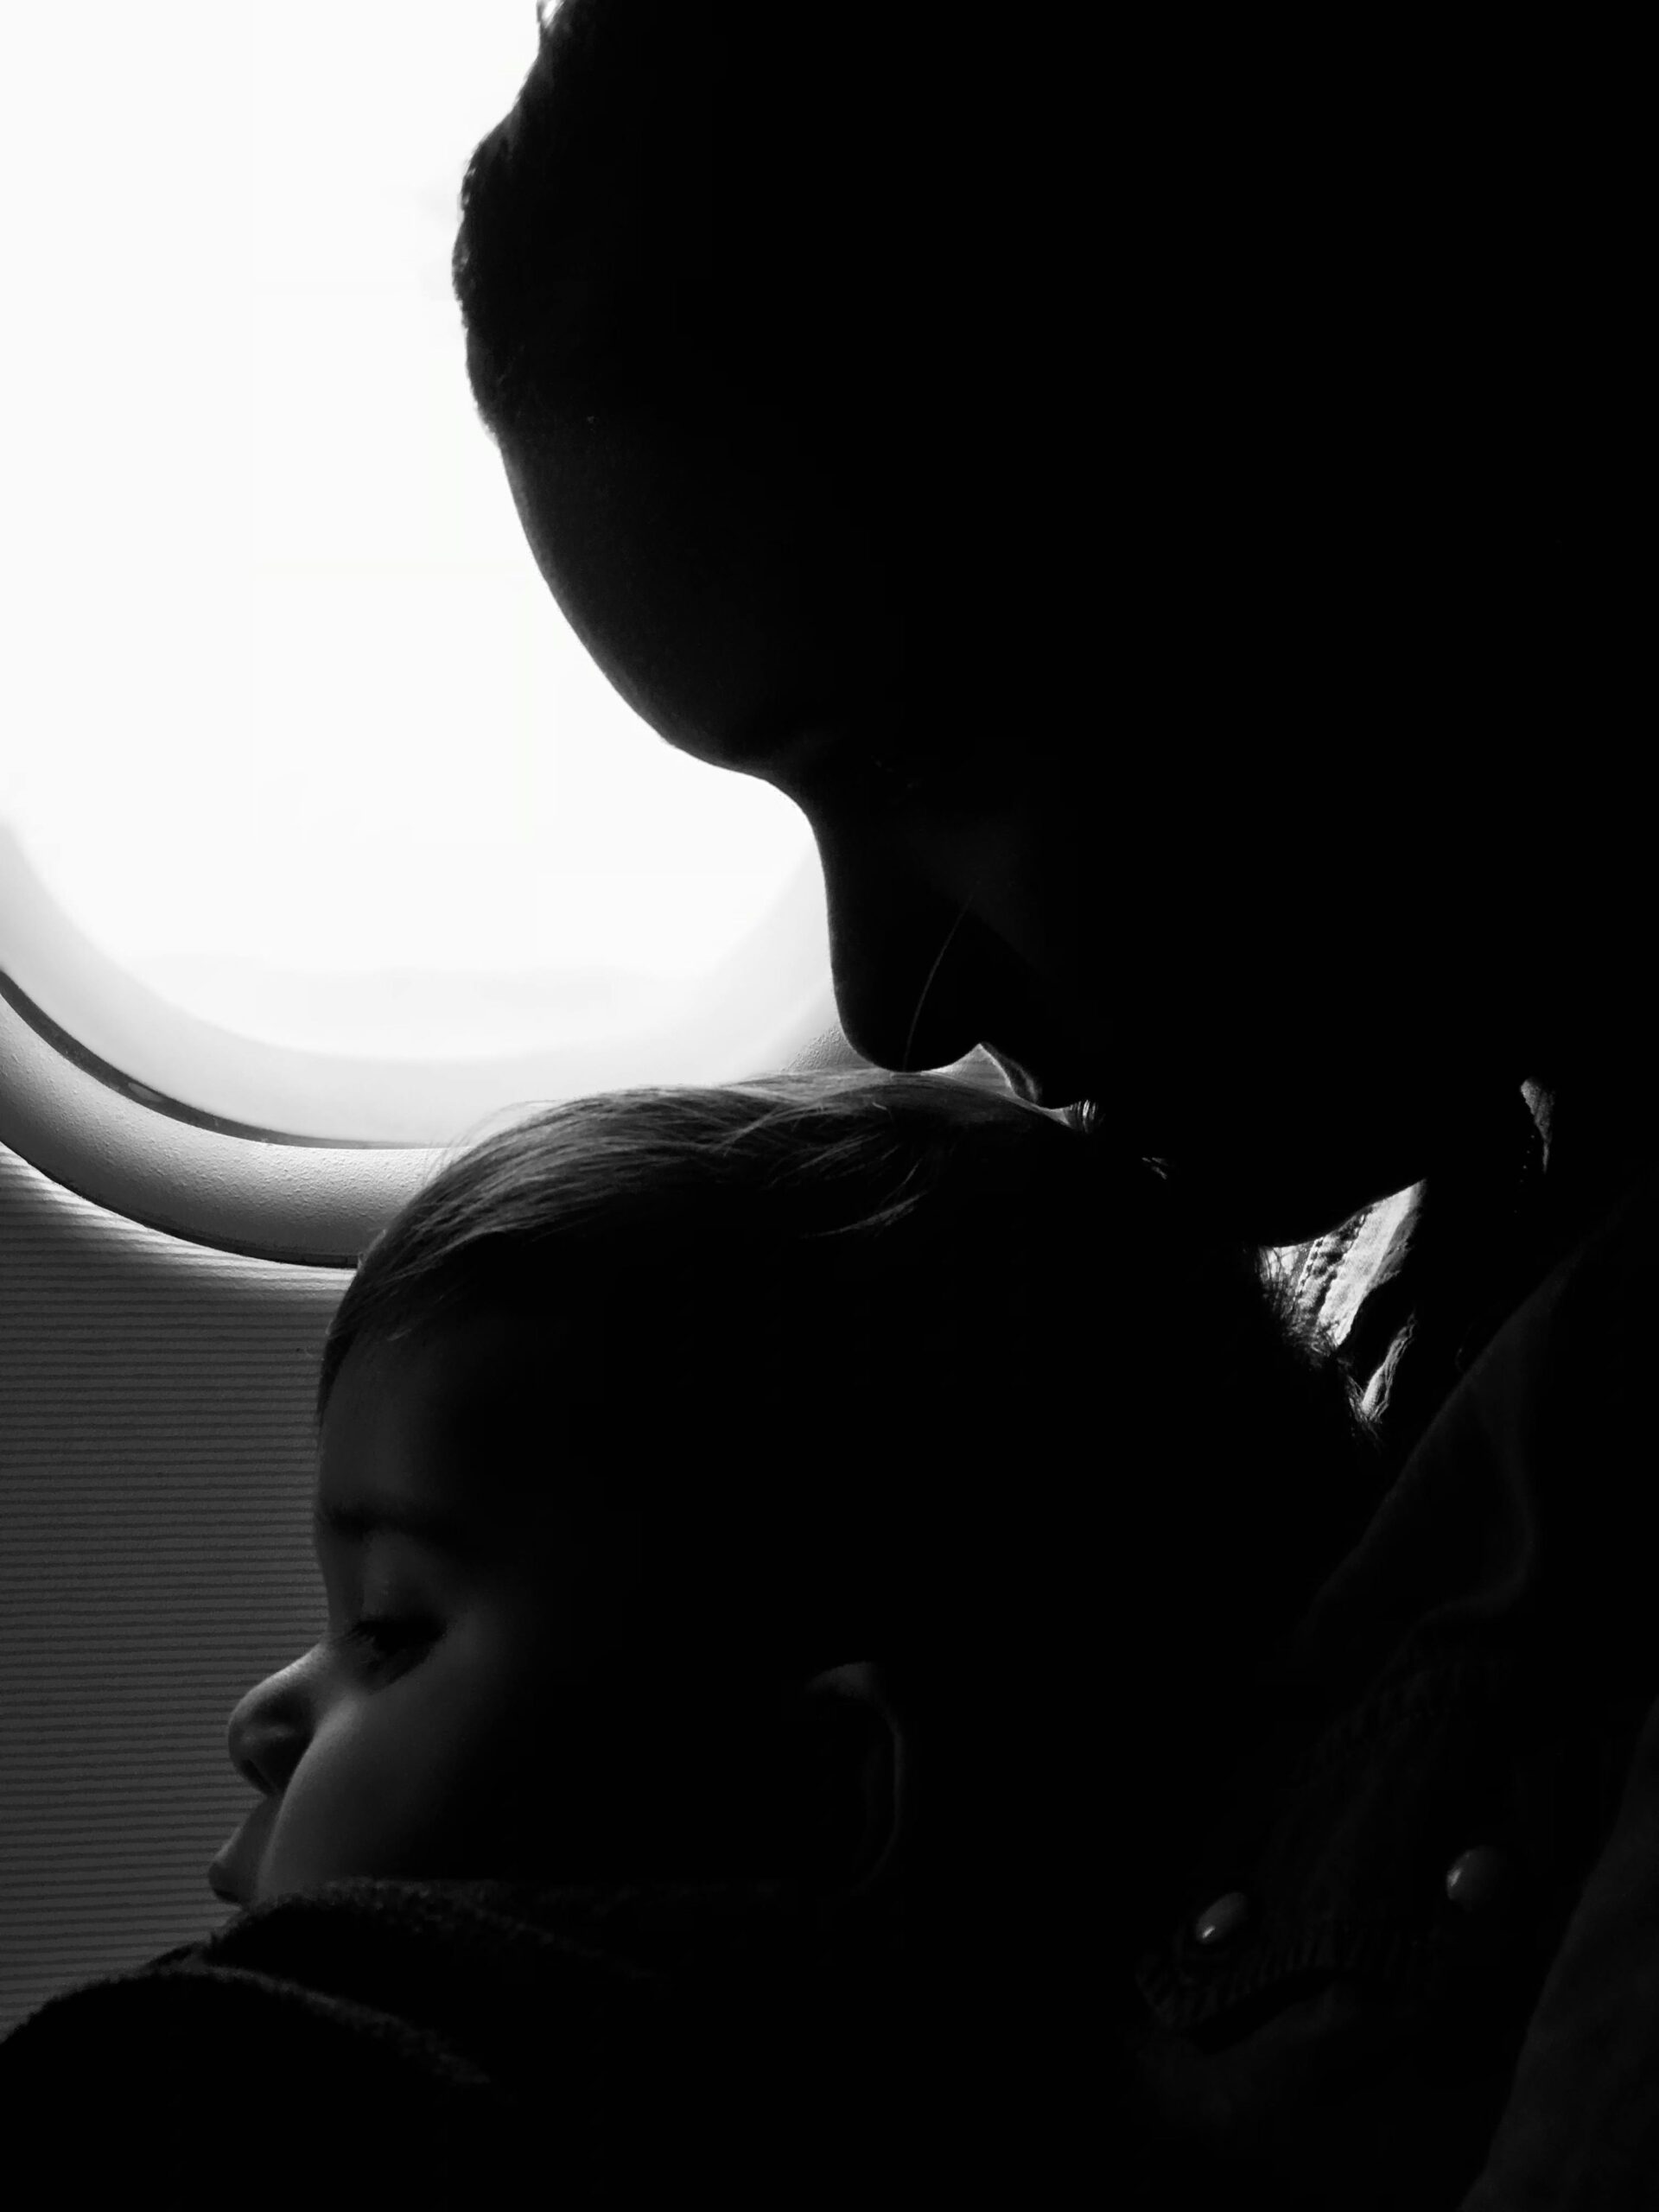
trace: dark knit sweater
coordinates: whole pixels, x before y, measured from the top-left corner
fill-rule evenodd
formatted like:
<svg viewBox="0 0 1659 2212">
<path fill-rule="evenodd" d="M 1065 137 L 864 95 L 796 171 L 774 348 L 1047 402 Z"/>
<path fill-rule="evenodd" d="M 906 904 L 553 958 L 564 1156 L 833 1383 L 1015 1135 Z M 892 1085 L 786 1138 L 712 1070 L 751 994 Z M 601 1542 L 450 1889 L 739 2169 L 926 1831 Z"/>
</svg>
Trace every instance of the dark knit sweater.
<svg viewBox="0 0 1659 2212">
<path fill-rule="evenodd" d="M 491 1882 L 427 1883 L 355 1878 L 243 1911 L 211 1939 L 59 1994 L 0 2043 L 0 2112 L 10 2171 L 49 2177 L 56 2202 L 105 2203 L 137 2192 L 168 2205 L 527 2202 L 578 2207 L 666 2202 L 693 2189 L 725 2205 L 898 2204 L 1013 2169 L 1023 2176 L 1047 2125 L 1036 2110 L 1002 2125 L 1027 2077 L 1039 2104 L 1050 2089 L 1046 2065 L 1005 2056 L 995 2067 L 1001 2111 L 994 2126 L 976 2080 L 987 2039 L 1031 2042 L 991 1984 L 952 1975 L 948 1991 L 919 1966 L 898 1910 L 831 1908 L 785 1884 L 575 1891 Z"/>
</svg>

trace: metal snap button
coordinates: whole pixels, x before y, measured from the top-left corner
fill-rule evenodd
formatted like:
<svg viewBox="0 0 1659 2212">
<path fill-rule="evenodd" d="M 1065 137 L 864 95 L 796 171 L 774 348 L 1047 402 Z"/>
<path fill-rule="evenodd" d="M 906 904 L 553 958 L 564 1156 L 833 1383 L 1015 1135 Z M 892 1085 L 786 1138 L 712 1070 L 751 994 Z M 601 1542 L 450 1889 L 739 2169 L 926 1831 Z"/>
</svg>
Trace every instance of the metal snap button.
<svg viewBox="0 0 1659 2212">
<path fill-rule="evenodd" d="M 1451 1864 L 1445 1878 L 1446 1897 L 1463 1909 L 1472 1911 L 1485 1909 L 1498 1900 L 1509 1886 L 1510 1871 L 1504 1855 L 1491 1846 L 1478 1846 L 1464 1852 Z"/>
<path fill-rule="evenodd" d="M 1249 1916 L 1249 1902 L 1243 1892 L 1234 1891 L 1221 1896 L 1198 1915 L 1192 1924 L 1193 1937 L 1200 1944 L 1209 1948 L 1227 1942 L 1244 1923 Z"/>
</svg>

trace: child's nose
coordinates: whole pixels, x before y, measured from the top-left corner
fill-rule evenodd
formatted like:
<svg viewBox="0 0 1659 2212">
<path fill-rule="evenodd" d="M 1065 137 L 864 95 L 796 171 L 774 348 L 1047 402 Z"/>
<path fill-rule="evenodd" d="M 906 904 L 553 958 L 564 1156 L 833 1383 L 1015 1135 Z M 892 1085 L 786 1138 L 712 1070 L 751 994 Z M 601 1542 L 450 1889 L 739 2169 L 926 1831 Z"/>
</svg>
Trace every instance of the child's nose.
<svg viewBox="0 0 1659 2212">
<path fill-rule="evenodd" d="M 262 1680 L 246 1693 L 232 1711 L 227 1726 L 227 1751 L 232 1765 L 261 1794 L 271 1795 L 281 1788 L 285 1769 L 291 1766 L 299 1753 L 296 1739 L 303 1724 L 302 1701 L 293 1679 L 304 1663 L 303 1657 Z"/>
</svg>

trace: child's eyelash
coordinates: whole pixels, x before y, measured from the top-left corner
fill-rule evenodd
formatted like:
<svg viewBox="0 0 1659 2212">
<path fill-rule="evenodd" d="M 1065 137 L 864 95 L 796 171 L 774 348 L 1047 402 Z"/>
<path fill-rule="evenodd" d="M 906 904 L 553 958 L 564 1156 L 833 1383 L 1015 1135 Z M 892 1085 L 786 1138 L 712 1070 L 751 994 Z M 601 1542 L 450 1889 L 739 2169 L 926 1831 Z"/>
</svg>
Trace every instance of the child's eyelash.
<svg viewBox="0 0 1659 2212">
<path fill-rule="evenodd" d="M 337 1639 L 341 1646 L 365 1649 L 384 1659 L 395 1657 L 410 1647 L 429 1639 L 433 1630 L 426 1622 L 384 1617 L 363 1617 Z"/>
</svg>

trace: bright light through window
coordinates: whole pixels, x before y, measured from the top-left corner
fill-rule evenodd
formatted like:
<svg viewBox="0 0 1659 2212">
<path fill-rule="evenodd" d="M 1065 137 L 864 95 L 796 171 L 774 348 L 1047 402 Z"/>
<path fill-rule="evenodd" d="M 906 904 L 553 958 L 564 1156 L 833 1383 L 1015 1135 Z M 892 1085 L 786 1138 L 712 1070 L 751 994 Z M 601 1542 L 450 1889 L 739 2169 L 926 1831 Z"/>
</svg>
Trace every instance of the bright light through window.
<svg viewBox="0 0 1659 2212">
<path fill-rule="evenodd" d="M 473 412 L 449 275 L 460 181 L 474 143 L 510 106 L 535 50 L 532 0 L 287 0 L 281 9 L 84 1 L 10 15 L 0 35 L 0 156 L 10 318 L 0 531 L 9 638 L 0 678 L 0 821 L 85 937 L 178 1007 L 285 1047 L 394 1056 L 523 1050 L 585 1004 L 606 1010 L 718 969 L 757 931 L 814 852 L 804 818 L 775 790 L 675 754 L 613 692 L 557 612 L 523 539 L 497 455 Z"/>
</svg>

